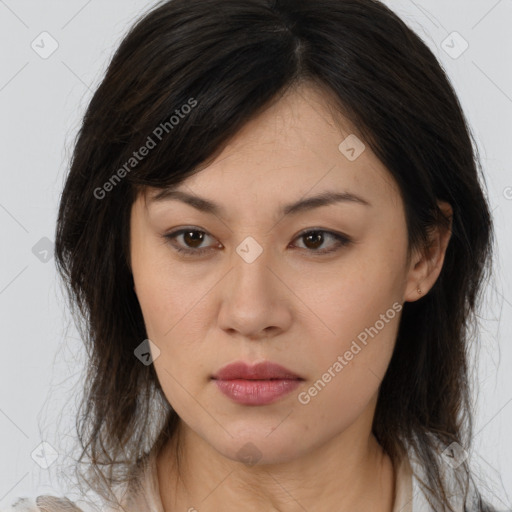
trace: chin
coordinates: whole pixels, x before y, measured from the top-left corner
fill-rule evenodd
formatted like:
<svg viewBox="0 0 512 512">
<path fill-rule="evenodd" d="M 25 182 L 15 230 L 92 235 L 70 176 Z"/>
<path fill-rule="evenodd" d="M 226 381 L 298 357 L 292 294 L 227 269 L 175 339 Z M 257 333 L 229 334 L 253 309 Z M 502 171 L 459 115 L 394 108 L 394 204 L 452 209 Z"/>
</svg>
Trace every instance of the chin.
<svg viewBox="0 0 512 512">
<path fill-rule="evenodd" d="M 243 463 L 248 466 L 253 466 L 271 464 L 278 464 L 290 462 L 303 454 L 307 449 L 303 438 L 296 438 L 284 429 L 278 433 L 266 428 L 258 431 L 253 428 L 250 432 L 239 433 L 235 434 L 231 429 L 225 428 L 231 433 L 232 437 L 226 434 L 222 441 L 218 443 L 211 439 L 206 441 L 210 443 L 212 447 L 225 457 L 231 460 Z"/>
</svg>

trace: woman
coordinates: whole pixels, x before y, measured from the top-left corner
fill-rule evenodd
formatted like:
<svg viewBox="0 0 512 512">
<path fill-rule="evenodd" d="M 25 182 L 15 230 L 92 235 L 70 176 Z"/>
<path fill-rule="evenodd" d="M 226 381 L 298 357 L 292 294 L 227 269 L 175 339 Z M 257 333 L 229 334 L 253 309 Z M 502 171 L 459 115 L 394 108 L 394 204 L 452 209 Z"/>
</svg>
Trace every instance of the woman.
<svg viewBox="0 0 512 512">
<path fill-rule="evenodd" d="M 486 511 L 467 461 L 471 440 L 471 410 L 466 353 L 473 340 L 469 334 L 486 270 L 490 267 L 492 223 L 467 122 L 448 79 L 428 47 L 389 9 L 375 0 L 171 0 L 156 7 L 137 22 L 121 44 L 89 106 L 80 131 L 60 205 L 55 256 L 82 323 L 91 358 L 87 390 L 79 420 L 84 481 L 116 510 L 250 511 Z M 34 510 L 69 510 L 71 502 L 40 496 Z"/>
</svg>

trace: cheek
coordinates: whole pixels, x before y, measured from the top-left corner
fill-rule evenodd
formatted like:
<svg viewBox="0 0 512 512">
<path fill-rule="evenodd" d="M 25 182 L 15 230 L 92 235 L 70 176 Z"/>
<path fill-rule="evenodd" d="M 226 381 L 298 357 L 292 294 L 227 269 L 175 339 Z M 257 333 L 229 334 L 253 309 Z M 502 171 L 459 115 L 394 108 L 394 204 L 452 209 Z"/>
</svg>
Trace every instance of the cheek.
<svg viewBox="0 0 512 512">
<path fill-rule="evenodd" d="M 360 307 L 360 303 L 354 303 L 352 307 L 346 306 L 343 312 L 326 319 L 331 322 L 334 333 L 324 337 L 319 343 L 316 350 L 310 350 L 311 367 L 316 369 L 316 374 L 310 377 L 315 381 L 320 378 L 319 389 L 323 390 L 323 387 L 337 388 L 343 395 L 349 388 L 351 392 L 365 389 L 376 390 L 385 373 L 393 352 L 399 325 L 402 307 L 401 303 L 396 300 L 393 304 L 383 301 L 371 309 Z"/>
<path fill-rule="evenodd" d="M 378 317 L 376 321 L 368 311 L 361 312 L 354 308 L 352 317 L 347 309 L 346 315 L 338 318 L 336 337 L 331 341 L 324 340 L 320 350 L 310 351 L 309 356 L 311 367 L 317 369 L 298 396 L 299 410 L 307 424 L 321 425 L 327 435 L 333 434 L 347 428 L 368 410 L 369 404 L 375 399 L 392 355 L 398 328 L 401 306 L 397 302 L 394 308 L 384 309 L 385 321 Z"/>
<path fill-rule="evenodd" d="M 155 369 L 165 395 L 172 406 L 184 413 L 191 406 L 191 397 L 199 393 L 204 383 L 205 376 L 210 374 L 212 368 L 203 368 L 201 354 L 204 354 L 205 325 L 204 320 L 207 316 L 208 300 L 207 292 L 214 286 L 208 281 L 192 281 L 186 276 L 172 268 L 170 262 L 155 259 L 140 266 L 140 272 L 134 272 L 139 303 L 142 311 L 148 338 L 160 349 L 160 354 L 154 361 Z"/>
<path fill-rule="evenodd" d="M 402 277 L 404 254 L 398 250 L 378 258 L 372 257 L 370 250 L 367 256 L 360 254 L 356 261 L 339 268 L 336 279 L 326 275 L 317 280 L 316 294 L 310 291 L 308 296 L 314 304 L 314 308 L 321 320 L 321 324 L 316 321 L 315 328 L 311 325 L 310 339 L 318 341 L 317 350 L 309 350 L 311 367 L 316 369 L 316 374 L 312 376 L 313 386 L 307 389 L 302 402 L 323 404 L 327 415 L 332 405 L 337 411 L 344 410 L 349 417 L 361 410 L 376 393 L 387 369 L 394 349 L 402 308 Z M 315 414 L 323 413 L 319 410 Z"/>
<path fill-rule="evenodd" d="M 185 276 L 177 270 L 177 266 L 173 264 L 165 246 L 148 241 L 145 246 L 140 248 L 133 259 L 133 274 L 137 296 L 143 315 L 148 336 L 153 337 L 157 340 L 161 340 L 172 333 L 173 326 L 191 310 L 198 299 L 197 295 L 201 286 L 196 285 L 192 286 Z"/>
<path fill-rule="evenodd" d="M 307 302 L 321 322 L 316 323 L 319 332 L 321 331 L 327 346 L 333 346 L 339 351 L 350 346 L 352 340 L 359 339 L 362 343 L 373 336 L 378 336 L 382 343 L 388 345 L 393 342 L 396 336 L 399 313 L 403 296 L 405 256 L 401 250 L 389 251 L 387 255 L 382 251 L 378 252 L 374 249 L 360 252 L 344 260 L 329 272 L 315 273 L 313 277 L 306 278 L 302 281 L 303 287 L 297 294 L 308 298 Z"/>
<path fill-rule="evenodd" d="M 158 341 L 161 337 L 160 333 L 166 331 L 165 325 L 169 323 L 168 317 L 169 311 L 169 298 L 155 281 L 155 277 L 150 270 L 137 274 L 134 273 L 134 280 L 137 292 L 137 296 L 142 313 L 148 338 L 160 345 Z M 169 330 L 170 324 L 167 328 Z"/>
</svg>

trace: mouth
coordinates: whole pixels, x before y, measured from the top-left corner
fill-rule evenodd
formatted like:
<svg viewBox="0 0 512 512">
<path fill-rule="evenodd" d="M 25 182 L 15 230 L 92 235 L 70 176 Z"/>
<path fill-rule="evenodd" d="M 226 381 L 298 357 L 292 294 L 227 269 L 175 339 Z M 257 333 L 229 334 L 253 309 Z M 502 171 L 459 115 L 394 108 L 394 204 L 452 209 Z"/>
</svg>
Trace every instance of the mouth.
<svg viewBox="0 0 512 512">
<path fill-rule="evenodd" d="M 241 360 L 237 362 L 228 364 L 211 377 L 215 380 L 233 380 L 237 379 L 250 380 L 275 380 L 279 379 L 296 380 L 304 380 L 300 376 L 288 369 L 276 363 L 268 361 L 264 361 L 254 365 L 249 365 Z"/>
<path fill-rule="evenodd" d="M 240 361 L 224 367 L 212 377 L 219 390 L 234 402 L 245 405 L 265 405 L 275 402 L 297 388 L 304 379 L 290 370 L 280 365 L 266 361 L 252 366 Z"/>
</svg>

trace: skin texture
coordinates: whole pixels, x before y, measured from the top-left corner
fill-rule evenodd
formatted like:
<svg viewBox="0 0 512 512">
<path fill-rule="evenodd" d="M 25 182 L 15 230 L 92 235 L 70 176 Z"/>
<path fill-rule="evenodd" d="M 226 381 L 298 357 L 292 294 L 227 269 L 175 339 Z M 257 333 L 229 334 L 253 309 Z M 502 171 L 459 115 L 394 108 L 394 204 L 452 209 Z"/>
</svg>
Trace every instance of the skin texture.
<svg viewBox="0 0 512 512">
<path fill-rule="evenodd" d="M 133 205 L 131 220 L 131 262 L 135 285 L 150 340 L 161 350 L 154 365 L 166 397 L 180 417 L 180 449 L 183 459 L 179 481 L 172 459 L 177 444 L 171 440 L 158 457 L 158 475 L 164 510 L 239 511 L 241 502 L 245 511 L 354 510 L 392 511 L 395 480 L 392 464 L 370 431 L 380 384 L 391 358 L 401 314 L 385 315 L 388 310 L 426 295 L 440 273 L 450 231 L 434 230 L 429 252 L 413 251 L 409 261 L 405 212 L 396 182 L 368 147 L 352 162 L 337 147 L 354 129 L 346 120 L 341 128 L 333 119 L 324 95 L 312 87 L 297 88 L 245 126 L 213 162 L 178 187 L 182 191 L 220 203 L 224 211 L 218 215 L 208 214 L 177 200 L 151 201 L 157 190 L 148 189 Z M 239 405 L 220 393 L 210 376 L 228 363 L 240 360 L 251 363 L 267 360 L 286 366 L 304 379 L 299 388 L 274 403 L 261 406 Z M 305 405 L 297 396 L 308 391 L 366 329 L 376 325 L 384 314 L 387 320 L 352 359 Z M 371 203 L 342 202 L 293 214 L 279 215 L 280 206 L 326 191 L 351 192 Z M 248 237 L 255 239 L 263 252 L 249 264 L 235 250 Z M 300 235 L 313 228 L 347 235 L 353 242 L 343 247 L 326 232 L 323 240 Z M 190 227 L 206 233 L 203 241 L 181 235 L 171 241 L 162 235 Z M 237 452 L 249 443 L 255 446 L 256 464 L 245 464 Z M 201 256 L 180 255 L 171 244 L 185 248 L 211 248 Z M 333 253 L 318 255 L 318 251 L 338 248 Z M 448 214 L 450 206 L 441 204 Z"/>
</svg>

